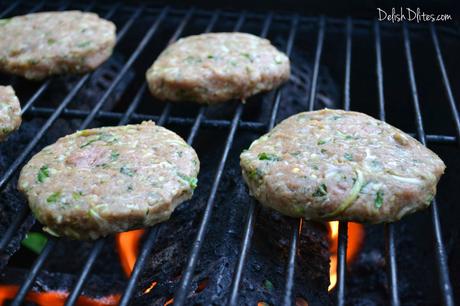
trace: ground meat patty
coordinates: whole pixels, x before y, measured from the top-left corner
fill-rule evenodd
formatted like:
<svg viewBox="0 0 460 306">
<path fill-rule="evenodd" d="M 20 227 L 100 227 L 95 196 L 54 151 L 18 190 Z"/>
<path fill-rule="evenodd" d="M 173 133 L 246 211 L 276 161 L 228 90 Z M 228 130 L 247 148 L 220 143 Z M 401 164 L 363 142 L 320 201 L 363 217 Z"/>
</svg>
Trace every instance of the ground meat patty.
<svg viewBox="0 0 460 306">
<path fill-rule="evenodd" d="M 69 73 L 82 73 L 95 69 L 111 55 L 115 42 L 115 26 L 112 22 L 99 18 L 95 13 L 85 13 L 78 11 L 68 11 L 64 12 L 45 12 L 37 13 L 5 19 L 0 19 L 0 69 L 6 72 L 23 76 L 29 79 L 42 79 L 50 75 Z"/>
<path fill-rule="evenodd" d="M 145 122 L 139 125 L 132 125 L 84 130 L 59 139 L 56 143 L 45 148 L 31 159 L 21 172 L 18 184 L 18 188 L 27 198 L 32 211 L 38 220 L 45 225 L 48 232 L 57 235 L 64 235 L 77 239 L 93 239 L 110 234 L 144 226 L 150 226 L 167 219 L 178 204 L 192 197 L 193 191 L 196 186 L 199 162 L 195 151 L 176 134 L 151 122 Z"/>
<path fill-rule="evenodd" d="M 4 140 L 10 133 L 18 129 L 21 123 L 21 107 L 18 98 L 17 98 L 13 89 L 11 86 L 0 86 L 0 141 Z"/>
<path fill-rule="evenodd" d="M 191 101 L 210 104 L 235 99 L 244 99 L 259 92 L 271 90 L 287 80 L 290 74 L 290 65 L 288 57 L 273 46 L 268 40 L 247 33 L 210 33 L 183 38 L 171 45 L 165 50 L 148 70 L 146 75 L 150 90 L 154 96 L 162 100 L 181 101 Z"/>
<path fill-rule="evenodd" d="M 241 163 L 244 178 L 249 186 L 250 191 L 261 203 L 292 217 L 304 217 L 309 220 L 346 220 L 376 223 L 397 221 L 405 215 L 427 207 L 436 193 L 436 185 L 445 168 L 443 161 L 435 154 L 413 138 L 394 127 L 361 113 L 327 109 L 319 111 L 300 113 L 285 120 L 268 133 L 252 143 L 249 149 L 241 154 Z"/>
</svg>

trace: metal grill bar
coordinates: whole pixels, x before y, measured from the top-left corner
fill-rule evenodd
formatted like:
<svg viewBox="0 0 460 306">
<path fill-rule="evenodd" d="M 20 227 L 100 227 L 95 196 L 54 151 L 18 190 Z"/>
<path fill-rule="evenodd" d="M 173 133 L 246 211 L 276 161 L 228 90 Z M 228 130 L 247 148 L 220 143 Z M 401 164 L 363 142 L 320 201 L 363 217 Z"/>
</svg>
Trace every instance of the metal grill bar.
<svg viewBox="0 0 460 306">
<path fill-rule="evenodd" d="M 457 144 L 460 137 L 448 135 L 427 134 L 426 137 L 427 142 L 430 142 L 440 144 Z M 244 130 L 249 130 L 259 132 L 266 132 L 269 125 L 261 122 L 240 120 L 240 124 L 239 129 Z M 231 124 L 231 122 L 227 120 L 215 119 L 204 119 L 202 121 L 202 126 L 208 128 L 227 129 Z M 191 118 L 171 116 L 167 118 L 166 124 L 181 126 L 192 126 L 196 123 L 196 118 Z M 73 109 L 66 109 L 62 112 L 61 117 L 64 118 L 78 119 L 85 118 L 90 113 L 89 111 Z M 120 120 L 124 115 L 120 113 L 101 110 L 98 114 L 95 119 L 108 120 Z M 54 109 L 46 107 L 31 107 L 31 108 L 28 114 L 32 116 L 39 115 L 49 116 L 54 113 Z M 157 122 L 161 116 L 154 115 L 134 113 L 131 118 L 132 120 L 141 121 L 151 120 Z M 280 100 L 278 99 L 273 107 L 279 107 Z M 414 133 L 408 133 L 409 135 L 414 136 Z M 275 119 L 269 119 L 274 122 Z"/>
<path fill-rule="evenodd" d="M 51 84 L 51 80 L 49 79 L 44 82 L 34 94 L 27 102 L 23 108 L 22 106 L 21 112 L 21 116 L 26 113 L 43 93 L 45 91 L 46 91 Z M 120 3 L 116 3 L 114 6 L 105 17 L 108 18 L 116 11 L 120 5 Z M 42 1 L 40 4 L 35 6 L 29 13 L 35 12 L 39 10 L 44 4 L 46 2 Z M 94 7 L 95 3 L 93 2 L 86 7 L 85 7 L 84 11 L 87 11 Z M 58 9 L 63 11 L 68 4 L 66 3 L 67 4 L 62 6 Z M 19 3 L 20 1 L 16 2 Z M 53 111 L 54 113 L 54 108 Z"/>
<path fill-rule="evenodd" d="M 120 302 L 120 306 L 129 305 L 130 300 L 134 291 L 137 280 L 144 265 L 148 255 L 149 255 L 158 236 L 158 234 L 161 229 L 161 224 L 149 230 L 148 236 L 137 259 L 133 270 L 128 282 L 128 284 L 123 294 L 122 298 Z M 164 109 L 161 116 L 159 122 L 158 120 L 157 125 L 162 126 L 165 124 L 166 119 L 169 114 L 171 105 L 167 104 Z"/>
<path fill-rule="evenodd" d="M 440 286 L 440 290 L 442 294 L 442 299 L 443 305 L 452 306 L 454 305 L 453 293 L 448 270 L 447 263 L 447 257 L 442 236 L 436 199 L 433 199 L 431 206 L 432 218 L 434 237 L 435 252 L 438 272 L 438 281 Z M 424 145 L 426 145 L 426 140 L 421 113 L 416 83 L 410 40 L 409 31 L 406 23 L 404 23 L 403 28 L 404 46 L 409 76 L 410 86 L 415 114 L 415 120 L 417 128 L 418 136 L 419 141 Z"/>
<path fill-rule="evenodd" d="M 240 256 L 239 256 L 236 270 L 232 282 L 231 297 L 230 295 L 229 306 L 237 305 L 239 288 L 246 260 L 247 254 L 249 250 L 254 227 L 255 209 L 256 204 L 254 199 L 251 199 L 244 229 L 243 240 L 241 246 Z M 289 57 L 291 54 L 298 25 L 298 17 L 297 15 L 292 19 L 290 32 L 286 48 L 286 53 Z M 282 88 L 277 90 L 272 109 L 268 130 L 271 130 L 275 124 L 282 92 Z M 267 16 L 267 17 L 261 37 L 267 37 L 269 27 L 272 21 L 272 14 Z"/>
<path fill-rule="evenodd" d="M 0 18 L 3 18 L 9 14 L 13 11 L 21 4 L 22 0 L 18 0 L 13 3 L 8 7 L 0 13 Z"/>
<path fill-rule="evenodd" d="M 132 115 L 138 106 L 145 92 L 146 88 L 145 82 L 144 84 L 135 96 L 126 112 L 123 117 L 117 125 L 124 125 L 128 123 Z M 66 303 L 66 306 L 71 306 L 75 304 L 81 291 L 82 286 L 86 280 L 90 273 L 84 273 L 82 272 L 77 282 L 77 284 L 74 288 Z M 86 263 L 85 262 L 84 270 L 87 269 L 89 270 L 94 263 L 101 250 L 105 240 L 102 239 L 95 243 L 93 247 Z"/>
<path fill-rule="evenodd" d="M 337 305 L 341 306 L 345 305 L 346 283 L 346 262 L 347 254 L 348 232 L 348 222 L 339 222 L 338 244 L 337 249 Z M 352 25 L 351 18 L 348 17 L 346 23 L 346 42 L 345 63 L 344 98 L 344 104 L 343 106 L 346 111 L 350 110 L 350 73 L 351 65 L 352 43 Z"/>
<path fill-rule="evenodd" d="M 105 240 L 102 239 L 97 241 L 94 245 L 82 270 L 75 285 L 72 290 L 64 306 L 71 306 L 75 304 L 82 290 L 84 284 L 94 264 L 104 245 Z"/>
<path fill-rule="evenodd" d="M 87 128 L 94 119 L 99 111 L 108 99 L 113 91 L 120 82 L 136 60 L 137 60 L 140 55 L 145 48 L 145 47 L 157 31 L 159 26 L 165 17 L 168 12 L 168 8 L 165 8 L 152 26 L 149 30 L 145 35 L 142 40 L 137 47 L 121 70 L 111 85 L 106 91 L 103 96 L 94 107 L 87 118 L 84 121 L 81 126 L 81 130 Z"/>
<path fill-rule="evenodd" d="M 302 227 L 302 218 L 299 218 L 296 222 L 292 229 L 290 244 L 290 248 L 288 260 L 285 293 L 283 305 L 287 306 L 292 305 L 292 292 L 294 288 L 294 281 L 295 263 L 297 248 L 298 237 Z M 324 16 L 320 16 L 318 23 L 318 28 L 317 45 L 315 53 L 314 65 L 310 90 L 309 95 L 309 101 L 308 110 L 310 111 L 314 110 L 317 91 L 318 76 L 321 57 L 324 41 L 326 22 Z"/>
<path fill-rule="evenodd" d="M 455 125 L 457 134 L 457 140 L 460 146 L 460 118 L 458 110 L 456 101 L 454 97 L 444 62 L 443 56 L 441 50 L 436 28 L 434 24 L 430 24 L 430 32 L 435 50 L 438 63 L 440 71 L 442 76 L 443 82 L 451 111 Z"/>
<path fill-rule="evenodd" d="M 71 300 L 69 301 L 70 305 L 75 302 L 79 292 L 84 282 L 87 277 L 97 255 L 100 251 L 99 247 L 102 247 L 102 242 L 98 242 L 94 247 L 72 293 Z M 19 305 L 32 284 L 41 266 L 51 251 L 45 252 L 49 247 L 45 247 L 44 251 L 39 256 L 40 261 L 36 260 L 39 264 L 36 265 L 37 269 L 33 269 L 21 287 L 21 289 L 15 299 L 15 303 Z M 133 15 L 131 19 L 125 25 L 124 29 L 120 33 L 121 37 L 131 26 L 140 13 L 142 9 L 138 9 Z M 149 40 L 168 10 L 165 9 L 148 33 L 146 35 Z M 145 36 L 140 45 L 142 48 L 138 47 L 131 57 L 130 59 L 136 59 L 145 46 L 146 43 Z M 69 94 L 57 110 L 61 110 L 66 106 L 70 100 L 69 96 L 72 97 L 74 96 Z M 79 84 L 83 84 L 89 76 L 88 74 L 80 80 Z M 107 99 L 102 100 L 102 99 L 97 103 L 101 108 Z M 50 240 L 46 246 L 50 245 L 51 250 L 54 246 L 54 241 Z M 87 119 L 80 127 L 81 130 L 83 128 L 86 121 L 91 122 L 90 118 L 91 114 L 90 114 Z M 134 61 L 128 60 L 124 67 L 131 65 Z M 106 91 L 106 95 L 116 87 L 112 86 Z M 77 91 L 81 88 L 77 85 L 73 92 Z M 60 113 L 56 111 L 56 118 Z M 117 40 L 121 40 L 120 36 Z M 27 208 L 26 212 L 23 214 L 27 214 Z M 117 82 L 117 78 L 116 80 L 113 82 Z M 113 14 L 114 10 L 111 11 Z"/>
<path fill-rule="evenodd" d="M 144 93 L 146 89 L 146 84 L 144 83 L 130 104 L 130 106 L 123 116 L 122 120 L 119 123 L 120 126 L 129 122 L 130 118 L 139 104 Z M 89 273 L 83 273 L 83 271 L 75 288 L 66 304 L 67 305 L 73 305 L 76 301 L 81 290 L 81 288 Z M 104 240 L 100 240 L 96 242 L 85 265 L 85 270 L 88 266 L 91 267 L 100 252 L 104 242 Z M 175 40 L 180 34 L 193 13 L 193 10 L 190 10 L 186 15 L 176 32 L 172 39 Z M 163 125 L 167 116 L 168 116 L 170 108 L 170 103 L 165 108 L 163 112 L 162 117 L 158 123 L 158 125 Z M 104 95 L 98 103 L 106 100 Z M 146 43 L 142 46 L 141 50 L 143 50 L 145 46 L 149 39 L 147 39 Z M 88 126 L 93 120 L 88 120 L 89 116 L 86 121 L 88 121 Z M 142 41 L 139 46 L 140 47 L 142 45 Z M 81 125 L 84 126 L 85 122 Z M 117 81 L 115 79 L 114 83 Z M 107 90 L 109 91 L 111 87 Z M 96 112 L 94 116 L 96 116 Z"/>
<path fill-rule="evenodd" d="M 6 184 L 32 151 L 48 130 L 59 117 L 65 108 L 73 99 L 92 74 L 88 74 L 83 76 L 71 91 L 66 96 L 52 115 L 48 119 L 27 146 L 4 173 L 0 180 L 0 191 L 4 188 Z M 15 217 L 8 229 L 5 232 L 0 241 L 0 250 L 4 250 L 8 244 L 20 223 L 26 217 L 29 212 L 29 207 L 25 205 Z M 138 9 L 131 17 L 120 32 L 116 42 L 118 42 L 122 39 L 142 10 Z M 119 2 L 107 13 L 106 18 L 108 18 L 113 14 L 114 14 L 119 5 Z M 36 93 L 32 99 L 38 94 Z"/>
<path fill-rule="evenodd" d="M 91 111 L 66 108 L 91 76 L 86 74 L 67 95 L 57 109 L 33 106 L 50 86 L 50 79 L 42 84 L 28 100 L 22 110 L 22 114 L 36 114 L 49 116 L 46 122 L 21 154 L 0 178 L 0 190 L 3 188 L 48 130 L 58 118 L 68 117 L 85 119 L 80 128 L 86 128 L 96 119 L 120 120 L 119 124 L 125 124 L 132 120 L 155 120 L 159 126 L 169 123 L 192 127 L 187 142 L 192 144 L 201 126 L 210 127 L 229 128 L 228 135 L 196 239 L 193 244 L 183 277 L 176 293 L 175 305 L 185 305 L 187 293 L 212 213 L 215 198 L 233 140 L 238 129 L 247 129 L 263 132 L 272 128 L 275 124 L 281 98 L 281 89 L 276 92 L 268 124 L 249 121 L 241 121 L 244 106 L 239 104 L 231 121 L 206 119 L 204 107 L 200 107 L 195 119 L 170 116 L 172 105 L 167 103 L 160 116 L 155 116 L 135 113 L 146 91 L 145 82 L 134 97 L 125 113 L 101 111 L 111 93 L 144 49 L 154 34 L 147 38 L 150 29 L 103 96 Z M 435 27 L 431 24 L 430 31 L 448 100 L 456 126 L 456 136 L 438 135 L 425 135 L 418 98 L 413 65 L 408 26 L 403 24 L 404 43 L 409 73 L 409 78 L 415 111 L 418 138 L 425 145 L 427 141 L 446 144 L 460 143 L 460 120 L 444 63 Z M 432 201 L 432 217 L 439 281 L 445 305 L 453 305 L 453 295 L 447 268 L 447 260 L 443 243 L 436 201 Z M 298 20 L 319 21 L 317 42 L 311 86 L 309 90 L 309 110 L 313 110 L 315 106 L 319 69 L 326 25 L 325 18 L 308 19 L 296 17 L 292 22 L 287 47 L 287 54 L 291 51 L 296 31 Z M 230 305 L 237 305 L 238 292 L 252 235 L 256 210 L 256 204 L 252 199 L 245 224 L 244 235 L 232 286 Z M 394 225 L 385 225 L 386 257 L 389 289 L 392 305 L 399 305 L 396 258 L 394 239 Z M 137 280 L 162 227 L 161 225 L 150 229 L 122 298 L 120 305 L 128 305 L 134 291 Z M 292 305 L 295 282 L 295 265 L 298 238 L 302 227 L 302 219 L 293 220 L 289 256 L 287 266 L 286 287 L 283 305 Z M 345 305 L 346 250 L 347 246 L 347 222 L 339 222 L 337 305 Z M 74 305 L 106 240 L 100 240 L 95 243 L 69 296 L 66 305 Z M 55 245 L 55 241 L 52 238 L 37 259 L 22 285 L 12 305 L 21 304 L 31 287 L 38 272 Z M 385 120 L 385 109 L 380 31 L 378 24 L 374 22 L 374 28 L 379 109 L 380 119 Z M 350 72 L 352 48 L 352 22 L 349 17 L 346 21 L 346 55 L 344 93 L 344 109 L 350 109 Z M 0 250 L 5 249 L 14 233 L 29 213 L 26 205 L 17 215 L 0 241 Z M 137 8 L 118 36 L 118 42 L 140 15 L 142 8 Z M 188 12 L 169 42 L 174 41 L 180 36 L 194 10 Z M 272 15 L 268 15 L 265 21 L 261 37 L 266 35 L 272 20 Z M 158 27 L 168 12 L 162 8 L 153 27 Z M 16 1 L 0 14 L 0 18 L 12 11 L 19 5 L 20 1 Z M 218 12 L 214 12 L 206 32 L 211 30 L 218 18 Z M 238 16 L 237 30 L 243 23 L 246 16 L 236 14 L 227 16 Z M 328 22 L 334 24 L 342 21 L 331 18 Z M 34 8 L 38 8 L 44 5 L 44 0 Z M 155 11 L 149 7 L 146 11 Z M 355 24 L 364 24 L 359 21 Z"/>
<path fill-rule="evenodd" d="M 54 239 L 49 239 L 46 245 L 34 263 L 29 273 L 28 273 L 15 298 L 11 304 L 11 306 L 21 306 L 23 301 L 31 287 L 36 277 L 42 266 L 51 252 L 55 248 L 56 243 Z"/>
<path fill-rule="evenodd" d="M 161 229 L 161 224 L 149 230 L 148 236 L 141 250 L 140 254 L 137 259 L 131 276 L 129 280 L 120 302 L 120 306 L 125 306 L 129 305 L 130 300 L 135 288 L 136 283 L 147 258 L 150 253 L 157 238 L 158 234 Z M 200 125 L 200 123 L 204 115 L 205 108 L 201 107 L 194 124 L 189 135 L 187 143 L 191 145 L 194 139 Z M 215 11 L 211 18 L 210 22 L 204 32 L 209 32 L 215 26 L 218 17 L 220 13 L 219 11 Z M 158 122 L 159 125 L 163 125 L 167 120 L 166 113 L 169 113 L 170 104 L 168 104 Z M 181 32 L 178 32 L 176 39 L 179 37 Z"/>
<path fill-rule="evenodd" d="M 396 257 L 396 250 L 394 236 L 394 229 L 395 225 L 390 223 L 384 225 L 385 244 L 386 252 L 387 278 L 388 286 L 390 293 L 390 297 L 391 305 L 395 306 L 399 306 L 400 302 L 398 290 L 397 268 Z M 380 27 L 379 22 L 375 21 L 373 26 L 375 42 L 376 62 L 376 68 L 377 84 L 379 103 L 379 119 L 385 122 L 385 106 L 384 93 L 383 78 L 382 57 Z"/>
<path fill-rule="evenodd" d="M 187 265 L 182 278 L 175 295 L 174 304 L 176 306 L 182 305 L 185 303 L 186 297 L 191 280 L 198 258 L 202 243 L 211 217 L 214 202 L 230 149 L 232 145 L 235 134 L 245 106 L 242 103 L 238 105 L 233 118 L 230 129 L 224 149 L 212 186 L 211 190 L 200 225 L 198 232 L 187 260 Z M 244 11 L 240 16 L 234 28 L 236 32 L 240 30 L 246 18 Z"/>
</svg>

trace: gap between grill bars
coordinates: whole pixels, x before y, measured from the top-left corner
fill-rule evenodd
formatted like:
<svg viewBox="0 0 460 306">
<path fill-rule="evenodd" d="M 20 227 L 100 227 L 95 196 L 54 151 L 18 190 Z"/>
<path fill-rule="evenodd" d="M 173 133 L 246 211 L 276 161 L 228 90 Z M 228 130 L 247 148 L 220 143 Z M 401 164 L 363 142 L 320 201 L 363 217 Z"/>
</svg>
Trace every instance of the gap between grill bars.
<svg viewBox="0 0 460 306">
<path fill-rule="evenodd" d="M 205 118 L 205 107 L 201 107 L 193 120 L 170 116 L 171 104 L 167 103 L 159 117 L 135 113 L 146 91 L 146 83 L 141 84 L 125 113 L 107 112 L 101 110 L 114 90 L 158 31 L 158 29 L 170 12 L 170 8 L 166 7 L 158 11 L 151 26 L 102 97 L 91 111 L 68 110 L 67 107 L 89 79 L 92 74 L 83 75 L 55 110 L 33 106 L 50 87 L 52 80 L 45 81 L 25 104 L 22 112 L 50 116 L 37 134 L 0 178 L 0 189 L 4 188 L 57 119 L 66 117 L 84 119 L 79 129 L 87 128 L 95 119 L 102 118 L 118 119 L 120 125 L 128 123 L 132 120 L 155 119 L 159 125 L 174 123 L 191 127 L 187 142 L 191 145 L 201 127 L 218 127 L 229 131 L 196 238 L 192 246 L 182 278 L 174 299 L 174 305 L 185 305 L 189 287 L 211 216 L 214 202 L 230 149 L 238 129 L 247 129 L 262 133 L 274 127 L 282 95 L 282 88 L 276 91 L 272 104 L 269 124 L 241 121 L 244 106 L 240 104 L 235 111 L 232 120 L 210 120 Z M 429 30 L 450 108 L 456 128 L 456 136 L 440 135 L 425 135 L 417 90 L 416 79 L 413 64 L 409 29 L 408 25 L 403 25 L 404 48 L 409 75 L 410 86 L 416 118 L 417 136 L 424 145 L 428 141 L 444 143 L 460 143 L 460 119 L 446 70 L 436 28 L 432 24 Z M 319 71 L 327 24 L 331 19 L 324 17 L 305 19 L 293 14 L 286 46 L 286 53 L 290 54 L 293 48 L 298 26 L 302 21 L 317 21 L 318 28 L 311 87 L 309 89 L 309 110 L 314 110 L 317 93 Z M 452 289 L 447 268 L 447 260 L 444 246 L 436 201 L 433 201 L 431 208 L 438 279 L 443 305 L 454 305 Z M 239 257 L 236 265 L 229 297 L 229 305 L 237 305 L 239 288 L 244 272 L 246 260 L 251 244 L 254 221 L 257 216 L 256 202 L 251 201 L 247 212 Z M 161 230 L 161 224 L 148 231 L 147 237 L 141 248 L 133 271 L 119 305 L 129 305 L 136 283 Z M 394 224 L 385 225 L 386 256 L 390 301 L 392 305 L 399 305 L 396 248 L 394 237 Z M 284 305 L 292 305 L 295 286 L 295 266 L 298 239 L 303 220 L 293 220 L 289 256 L 286 269 L 286 282 Z M 337 305 L 344 305 L 346 301 L 346 270 L 347 222 L 341 222 L 339 228 L 338 259 Z M 379 118 L 385 121 L 385 108 L 380 25 L 375 21 L 372 25 L 374 42 L 379 110 Z M 344 21 L 346 46 L 345 55 L 345 75 L 343 108 L 347 110 L 352 106 L 350 94 L 350 75 L 352 56 L 352 32 L 355 21 L 349 18 Z M 94 245 L 68 298 L 66 305 L 74 305 L 104 244 L 104 240 L 98 240 Z M 34 263 L 11 306 L 20 305 L 31 287 L 43 264 L 55 246 L 56 240 L 50 239 L 46 247 Z M 15 231 L 30 212 L 26 205 L 13 221 L 0 241 L 0 250 L 4 250 L 10 242 Z M 140 6 L 131 15 L 118 34 L 117 43 L 121 40 L 146 8 Z M 183 11 L 183 18 L 177 27 L 169 42 L 177 40 L 182 34 L 195 10 Z M 209 22 L 204 32 L 210 32 L 220 16 L 220 11 L 209 13 Z M 261 36 L 267 36 L 274 15 L 267 14 L 262 25 Z M 21 1 L 13 3 L 0 13 L 0 18 L 8 15 L 16 9 Z M 243 13 L 238 15 L 235 31 L 241 28 L 247 16 Z M 119 2 L 104 16 L 109 19 L 119 8 Z M 45 2 L 41 2 L 31 10 L 38 11 Z M 94 1 L 87 8 L 94 6 Z"/>
</svg>

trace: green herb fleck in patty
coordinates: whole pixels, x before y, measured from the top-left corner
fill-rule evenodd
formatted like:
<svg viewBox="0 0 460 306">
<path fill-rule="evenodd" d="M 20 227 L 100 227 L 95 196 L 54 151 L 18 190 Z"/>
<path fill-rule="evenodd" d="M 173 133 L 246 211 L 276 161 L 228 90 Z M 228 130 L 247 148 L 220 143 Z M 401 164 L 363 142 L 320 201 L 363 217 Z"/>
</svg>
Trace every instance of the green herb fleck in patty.
<svg viewBox="0 0 460 306">
<path fill-rule="evenodd" d="M 91 43 L 91 41 L 87 41 L 83 42 L 79 43 L 78 42 L 77 47 L 82 48 L 88 47 Z"/>
<path fill-rule="evenodd" d="M 354 160 L 352 154 L 348 153 L 345 153 L 344 156 L 345 159 L 349 161 L 353 161 Z"/>
<path fill-rule="evenodd" d="M 58 201 L 58 200 L 61 196 L 61 192 L 56 192 L 52 193 L 47 199 L 47 202 L 50 203 L 54 203 Z"/>
<path fill-rule="evenodd" d="M 323 145 L 327 143 L 327 141 L 322 139 L 318 141 L 317 144 L 318 145 Z"/>
<path fill-rule="evenodd" d="M 109 133 L 102 133 L 98 135 L 98 137 L 92 139 L 81 145 L 80 148 L 84 148 L 88 146 L 97 141 L 103 141 L 107 143 L 107 144 L 111 144 L 119 140 L 113 135 Z M 88 136 L 82 133 L 81 135 L 84 136 Z"/>
<path fill-rule="evenodd" d="M 78 201 L 80 199 L 83 194 L 80 190 L 79 192 L 73 192 L 72 195 L 73 200 Z"/>
<path fill-rule="evenodd" d="M 136 171 L 129 168 L 125 166 L 122 166 L 120 169 L 120 173 L 121 173 L 128 176 L 133 177 L 136 172 Z"/>
<path fill-rule="evenodd" d="M 282 159 L 274 154 L 262 152 L 258 155 L 258 159 L 261 160 L 275 161 L 279 161 Z"/>
<path fill-rule="evenodd" d="M 178 173 L 178 175 L 183 181 L 187 182 L 192 189 L 195 189 L 197 186 L 198 181 L 197 178 L 188 176 L 180 173 Z"/>
<path fill-rule="evenodd" d="M 325 184 L 321 184 L 312 195 L 315 197 L 322 197 L 326 195 L 327 195 L 328 191 L 327 190 L 327 186 Z"/>
<path fill-rule="evenodd" d="M 248 53 L 241 53 L 242 56 L 246 58 L 251 62 L 253 62 L 253 60 L 252 56 Z"/>
<path fill-rule="evenodd" d="M 43 165 L 39 170 L 37 176 L 37 181 L 41 183 L 42 183 L 46 180 L 45 179 L 49 177 L 49 169 L 47 165 Z"/>
<path fill-rule="evenodd" d="M 120 155 L 120 153 L 115 151 L 112 151 L 111 156 L 111 161 L 116 161 Z"/>
<path fill-rule="evenodd" d="M 5 25 L 11 21 L 11 18 L 6 18 L 4 19 L 0 19 L 0 26 L 4 26 Z"/>
<path fill-rule="evenodd" d="M 377 191 L 374 203 L 376 208 L 380 208 L 382 206 L 383 202 L 383 196 L 384 194 L 382 190 L 378 190 L 380 191 Z"/>
</svg>

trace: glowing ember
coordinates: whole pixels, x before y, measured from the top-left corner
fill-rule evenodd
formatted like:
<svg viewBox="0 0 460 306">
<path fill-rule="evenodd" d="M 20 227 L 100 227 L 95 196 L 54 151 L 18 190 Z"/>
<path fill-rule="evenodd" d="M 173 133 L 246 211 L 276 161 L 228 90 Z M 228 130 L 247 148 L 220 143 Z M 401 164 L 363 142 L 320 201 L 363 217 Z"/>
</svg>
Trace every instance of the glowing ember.
<svg viewBox="0 0 460 306">
<path fill-rule="evenodd" d="M 158 284 L 155 280 L 149 287 L 144 290 L 145 295 L 146 294 L 150 292 L 157 284 Z"/>
<path fill-rule="evenodd" d="M 121 264 L 124 271 L 127 277 L 130 276 L 135 264 L 137 258 L 139 247 L 140 240 L 145 231 L 146 230 L 141 229 L 120 233 L 116 235 L 116 242 Z"/>
<path fill-rule="evenodd" d="M 165 306 L 167 306 L 173 304 L 174 300 L 172 297 L 171 299 L 167 300 L 164 305 Z"/>
<path fill-rule="evenodd" d="M 64 305 L 69 293 L 64 291 L 31 292 L 26 295 L 25 300 L 36 304 L 39 306 L 59 306 Z M 118 294 L 99 298 L 94 298 L 83 296 L 79 297 L 76 303 L 77 306 L 105 306 L 118 305 L 121 296 Z M 19 290 L 19 286 L 13 285 L 0 285 L 0 305 L 5 305 L 8 300 L 12 300 L 15 296 L 18 290 Z"/>
<path fill-rule="evenodd" d="M 348 225 L 348 234 L 347 253 L 347 257 L 346 261 L 348 264 L 353 261 L 361 248 L 364 236 L 364 230 L 362 225 L 357 223 L 349 222 Z M 330 270 L 330 284 L 327 290 L 331 291 L 335 286 L 337 282 L 337 255 L 338 243 L 339 221 L 333 221 L 329 223 L 330 231 L 329 235 L 330 241 L 330 251 L 331 255 Z"/>
</svg>

